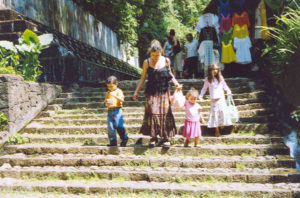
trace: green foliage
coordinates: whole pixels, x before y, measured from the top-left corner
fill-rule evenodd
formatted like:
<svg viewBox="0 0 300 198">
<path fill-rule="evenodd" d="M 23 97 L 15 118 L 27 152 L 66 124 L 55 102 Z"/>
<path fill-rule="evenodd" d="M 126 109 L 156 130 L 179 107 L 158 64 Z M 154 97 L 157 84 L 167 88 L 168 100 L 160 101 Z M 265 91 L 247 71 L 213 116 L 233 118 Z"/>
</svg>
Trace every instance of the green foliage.
<svg viewBox="0 0 300 198">
<path fill-rule="evenodd" d="M 8 124 L 8 120 L 4 114 L 5 113 L 1 113 L 0 116 L 0 130 L 5 130 L 7 128 Z"/>
<path fill-rule="evenodd" d="M 28 138 L 26 138 L 22 137 L 19 133 L 16 133 L 16 134 L 10 137 L 9 138 L 7 141 L 8 144 L 24 144 L 28 142 Z"/>
<path fill-rule="evenodd" d="M 25 81 L 37 81 L 42 72 L 40 71 L 41 66 L 38 57 L 43 49 L 48 48 L 53 39 L 53 34 L 45 34 L 38 36 L 33 32 L 27 29 L 23 34 L 22 38 L 19 39 L 19 44 L 15 46 L 12 42 L 6 41 L 0 41 L 0 59 L 1 57 L 0 66 L 0 73 L 11 74 L 18 74 L 24 77 Z"/>
<path fill-rule="evenodd" d="M 194 28 L 203 10 L 210 1 L 211 0 L 201 0 L 197 1 L 189 0 L 130 0 L 126 1 L 118 0 L 113 1 L 99 0 L 73 0 L 81 5 L 101 21 L 110 27 L 117 33 L 121 43 L 128 43 L 127 50 L 127 55 L 131 55 L 133 52 L 133 47 L 138 47 L 141 62 L 147 55 L 147 50 L 152 39 L 156 39 L 164 43 L 170 29 L 175 29 L 177 36 L 181 42 L 185 42 L 185 36 L 187 33 L 191 33 L 195 34 Z"/>
<path fill-rule="evenodd" d="M 291 66 L 298 66 L 294 63 L 299 63 L 300 59 L 300 9 L 299 5 L 297 3 L 297 9 L 287 8 L 286 9 L 281 16 L 275 16 L 276 22 L 276 26 L 267 28 L 270 32 L 271 39 L 267 44 L 262 54 L 262 56 L 266 57 L 272 65 L 271 71 L 275 74 L 280 74 Z"/>
</svg>

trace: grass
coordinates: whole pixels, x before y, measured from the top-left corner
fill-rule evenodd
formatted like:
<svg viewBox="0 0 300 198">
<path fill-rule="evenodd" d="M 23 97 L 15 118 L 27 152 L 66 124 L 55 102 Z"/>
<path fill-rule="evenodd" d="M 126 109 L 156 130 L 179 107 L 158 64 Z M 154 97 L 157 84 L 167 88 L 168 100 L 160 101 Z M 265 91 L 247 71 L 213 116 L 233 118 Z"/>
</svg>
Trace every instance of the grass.
<svg viewBox="0 0 300 198">
<path fill-rule="evenodd" d="M 110 192 L 98 194 L 89 195 L 83 194 L 74 195 L 70 194 L 64 194 L 57 192 L 52 192 L 42 193 L 35 191 L 1 191 L 0 193 L 0 197 L 5 198 L 20 198 L 20 196 L 24 197 L 47 198 L 54 198 L 52 197 L 59 198 L 66 198 L 64 197 L 73 198 L 100 198 L 98 197 L 105 198 L 129 198 L 127 197 L 134 198 L 160 198 L 164 197 L 169 198 L 250 198 L 249 196 L 234 194 L 226 194 L 228 195 L 213 193 L 205 193 L 196 195 L 194 194 L 188 193 L 184 193 L 172 194 L 174 193 L 167 194 L 156 192 L 147 191 L 143 191 L 138 193 L 124 192 Z M 262 198 L 271 198 L 271 196 L 262 196 Z"/>
</svg>

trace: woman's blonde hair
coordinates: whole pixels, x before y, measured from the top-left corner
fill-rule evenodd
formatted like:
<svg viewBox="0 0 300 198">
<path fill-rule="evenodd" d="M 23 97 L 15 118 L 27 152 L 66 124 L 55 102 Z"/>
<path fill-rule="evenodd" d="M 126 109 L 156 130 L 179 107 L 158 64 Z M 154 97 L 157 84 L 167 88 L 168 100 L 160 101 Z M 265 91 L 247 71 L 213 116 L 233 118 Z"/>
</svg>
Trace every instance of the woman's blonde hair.
<svg viewBox="0 0 300 198">
<path fill-rule="evenodd" d="M 155 52 L 158 51 L 162 52 L 162 48 L 161 44 L 158 40 L 154 39 L 155 40 L 152 40 L 150 44 L 150 49 L 149 47 L 147 52 L 149 56 L 151 52 Z"/>
<path fill-rule="evenodd" d="M 197 90 L 193 87 L 191 87 L 189 91 L 188 91 L 186 95 L 186 99 L 187 99 L 191 96 L 193 96 L 197 98 L 199 97 L 199 93 L 198 90 Z"/>
</svg>

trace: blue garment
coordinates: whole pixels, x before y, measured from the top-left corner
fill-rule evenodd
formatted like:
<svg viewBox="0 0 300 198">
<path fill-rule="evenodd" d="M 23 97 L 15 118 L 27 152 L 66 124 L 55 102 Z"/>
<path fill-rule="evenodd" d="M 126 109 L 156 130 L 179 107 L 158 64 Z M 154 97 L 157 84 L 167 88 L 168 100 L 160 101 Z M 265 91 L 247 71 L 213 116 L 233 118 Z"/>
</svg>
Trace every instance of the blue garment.
<svg viewBox="0 0 300 198">
<path fill-rule="evenodd" d="M 112 109 L 108 109 L 107 121 L 108 126 L 107 127 L 108 133 L 108 137 L 110 141 L 118 139 L 117 138 L 116 133 L 116 129 L 122 141 L 128 139 L 128 137 L 125 130 L 124 123 L 123 119 L 122 108 L 110 108 Z"/>
<path fill-rule="evenodd" d="M 171 63 L 170 62 L 171 66 L 174 66 L 175 54 L 173 53 L 172 46 L 167 40 L 166 43 L 166 47 L 164 52 L 166 57 L 167 57 L 169 58 Z"/>
<path fill-rule="evenodd" d="M 224 17 L 228 17 L 226 16 L 231 15 L 231 10 L 229 4 L 229 0 L 226 1 L 225 3 L 221 0 L 219 0 L 219 22 L 220 20 L 221 13 Z"/>
</svg>

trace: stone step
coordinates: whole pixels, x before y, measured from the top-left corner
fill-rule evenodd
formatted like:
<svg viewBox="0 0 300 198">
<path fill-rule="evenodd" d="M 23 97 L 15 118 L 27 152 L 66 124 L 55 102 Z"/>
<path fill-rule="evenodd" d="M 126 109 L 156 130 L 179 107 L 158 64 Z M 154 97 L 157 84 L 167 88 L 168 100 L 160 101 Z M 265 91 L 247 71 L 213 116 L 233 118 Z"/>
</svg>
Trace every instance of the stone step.
<svg viewBox="0 0 300 198">
<path fill-rule="evenodd" d="M 226 183 L 227 182 L 215 184 L 208 182 L 203 182 L 175 183 L 163 182 L 131 181 L 94 181 L 87 182 L 84 180 L 64 181 L 66 180 L 48 181 L 42 181 L 38 180 L 34 181 L 10 178 L 0 179 L 0 190 L 3 191 L 11 190 L 26 191 L 51 192 L 55 192 L 75 194 L 83 193 L 88 194 L 109 194 L 113 195 L 113 193 L 120 194 L 125 193 L 125 195 L 132 194 L 132 197 L 138 193 L 150 192 L 157 193 L 161 196 L 177 195 L 180 196 L 188 193 L 189 196 L 207 196 L 215 192 L 215 196 L 226 196 L 255 197 L 262 197 L 285 198 L 295 197 L 299 195 L 299 184 L 288 184 L 284 183 L 274 184 L 260 184 Z"/>
<path fill-rule="evenodd" d="M 198 156 L 204 153 L 210 155 L 241 155 L 244 153 L 252 153 L 258 156 L 269 155 L 289 155 L 289 149 L 283 144 L 263 144 L 255 145 L 257 144 L 247 145 L 200 145 L 196 148 L 187 148 L 180 146 L 171 146 L 168 150 L 161 147 L 157 147 L 149 149 L 149 146 L 143 146 L 139 145 L 123 147 L 92 146 L 83 146 L 80 144 L 55 144 L 57 143 L 49 144 L 33 144 L 29 143 L 21 145 L 7 145 L 4 149 L 5 153 L 9 154 L 22 153 L 31 155 L 34 154 L 75 154 L 79 153 L 84 154 L 105 154 L 103 155 L 112 154 L 116 155 L 125 154 L 132 154 L 144 155 L 156 153 L 163 153 L 170 156 L 178 155 L 193 156 Z"/>
<path fill-rule="evenodd" d="M 105 97 L 104 93 L 103 95 L 88 97 L 75 97 L 77 96 L 70 98 L 57 98 L 51 103 L 56 104 L 63 104 L 67 102 L 103 102 L 105 98 Z M 261 99 L 265 98 L 265 94 L 263 92 L 259 91 L 257 92 L 248 93 L 240 94 L 233 94 L 234 101 L 236 99 L 257 99 L 261 98 Z M 132 95 L 128 96 L 125 96 L 125 101 L 133 101 L 132 96 Z M 138 99 L 140 100 L 145 100 L 145 97 L 143 96 Z M 199 100 L 198 102 L 200 102 Z"/>
<path fill-rule="evenodd" d="M 204 182 L 209 181 L 235 182 L 252 183 L 276 183 L 289 182 L 293 183 L 300 182 L 300 173 L 294 169 L 290 168 L 260 169 L 255 169 L 247 168 L 243 169 L 233 168 L 222 169 L 218 168 L 214 169 L 200 168 L 162 167 L 143 167 L 123 166 L 119 167 L 109 166 L 90 166 L 92 167 L 84 166 L 75 167 L 63 166 L 58 166 L 54 167 L 50 166 L 43 167 L 39 166 L 22 167 L 18 166 L 10 167 L 10 165 L 5 164 L 6 168 L 0 169 L 0 177 L 3 178 L 25 179 L 23 178 L 45 180 L 51 178 L 62 180 L 75 180 L 72 178 L 91 180 L 99 180 L 103 179 L 112 180 L 120 178 L 126 181 L 137 181 L 160 182 L 169 182 L 182 183 L 190 181 Z"/>
<path fill-rule="evenodd" d="M 0 14 L 0 21 L 12 20 L 19 19 L 19 17 L 20 13 L 16 12 L 17 11 L 6 9 L 2 9 L 1 7 Z"/>
<path fill-rule="evenodd" d="M 35 124 L 31 123 L 22 131 L 25 133 L 50 134 L 56 133 L 65 134 L 98 134 L 102 135 L 107 134 L 107 126 L 102 125 L 70 126 L 50 126 Z M 270 134 L 277 135 L 278 131 L 279 123 L 238 123 L 233 127 L 232 132 L 252 132 L 255 134 Z M 126 131 L 129 134 L 138 134 L 140 131 L 141 125 L 125 125 Z M 177 125 L 178 134 L 182 134 L 183 125 Z M 202 128 L 202 134 L 205 135 L 206 125 L 202 125 L 201 130 Z M 226 131 L 230 129 L 229 127 Z M 221 132 L 223 135 L 222 129 Z"/>
<path fill-rule="evenodd" d="M 85 90 L 87 91 L 80 91 L 82 92 L 76 91 L 72 92 L 68 92 L 60 94 L 59 98 L 81 97 L 94 97 L 105 96 L 107 90 L 97 91 L 89 91 Z M 232 88 L 231 89 L 232 93 L 235 94 L 243 94 L 247 93 L 249 94 L 254 91 L 262 91 L 259 87 L 254 89 L 250 87 L 246 86 L 238 86 L 240 87 Z M 124 95 L 127 96 L 131 96 L 134 94 L 134 90 L 126 89 L 127 90 L 123 90 Z M 139 97 L 143 97 L 145 95 L 143 90 L 142 89 L 139 93 Z M 184 87 L 183 92 L 183 94 L 186 94 L 189 89 L 185 89 Z M 171 91 L 171 94 L 173 94 L 173 91 Z M 208 98 L 208 93 L 206 95 Z M 200 88 L 199 91 L 200 93 Z"/>
<path fill-rule="evenodd" d="M 45 116 L 46 112 L 45 110 L 42 115 L 43 116 L 39 115 L 39 118 L 44 118 L 48 117 L 50 118 L 62 120 L 63 119 L 75 119 L 73 120 L 82 119 L 94 119 L 107 118 L 107 113 L 91 114 L 74 114 L 70 115 L 62 114 L 50 115 L 50 113 L 47 114 L 47 116 Z M 256 109 L 254 110 L 239 111 L 239 116 L 242 117 L 265 116 L 269 115 L 273 113 L 271 110 L 272 109 Z M 144 112 L 138 113 L 128 113 L 124 111 L 123 112 L 123 117 L 126 118 L 143 118 L 144 114 Z M 185 116 L 185 112 L 183 111 L 177 111 L 177 110 L 172 112 L 175 118 L 179 117 L 183 117 Z M 202 115 L 207 117 L 209 114 L 209 112 L 208 111 L 204 111 L 203 113 L 202 111 Z"/>
<path fill-rule="evenodd" d="M 248 78 L 226 78 L 225 80 L 229 87 L 239 86 L 241 85 L 254 86 L 262 83 L 257 81 L 255 82 Z M 196 88 L 197 87 L 202 88 L 202 87 L 204 83 L 204 79 L 177 79 L 180 84 L 183 84 L 184 87 L 190 87 L 192 86 Z M 134 89 L 138 86 L 139 80 L 134 80 L 136 81 L 120 81 L 118 87 L 120 87 L 122 89 L 127 89 L 125 88 Z M 106 84 L 104 83 L 96 87 L 83 87 L 79 88 L 79 91 L 85 91 L 98 90 L 104 88 L 106 88 Z M 169 83 L 172 87 L 173 85 L 173 83 Z"/>
<path fill-rule="evenodd" d="M 29 143 L 35 143 L 33 144 L 42 143 L 78 143 L 83 144 L 86 142 L 93 142 L 100 145 L 104 145 L 108 143 L 108 139 L 107 135 L 95 135 L 91 134 L 85 135 L 64 135 L 52 134 L 48 135 L 26 134 L 22 134 L 22 137 L 27 138 Z M 283 143 L 283 137 L 275 136 L 258 135 L 254 136 L 234 134 L 220 137 L 203 137 L 203 140 L 200 140 L 200 145 L 224 144 L 239 144 L 237 145 L 246 144 L 272 144 L 272 143 L 276 144 Z M 130 135 L 127 145 L 135 145 L 139 140 L 139 144 L 146 145 L 149 143 L 150 137 L 146 136 L 138 135 Z M 183 145 L 184 141 L 184 137 L 180 135 L 176 135 L 172 140 L 172 145 Z M 193 142 L 192 139 L 190 145 L 193 146 Z M 118 137 L 118 142 L 122 141 Z"/>
<path fill-rule="evenodd" d="M 26 155 L 23 153 L 15 153 L 17 154 L 5 155 L 0 156 L 0 166 L 6 163 L 10 164 L 12 166 L 72 166 L 115 166 L 146 167 L 163 167 L 202 168 L 206 168 L 210 169 L 217 168 L 237 168 L 241 169 L 250 168 L 260 169 L 283 168 L 295 168 L 295 160 L 288 155 L 264 156 L 253 157 L 251 156 L 219 156 L 202 154 L 198 156 L 182 156 L 184 155 L 170 157 L 169 155 L 153 153 L 152 156 L 142 155 L 125 155 L 121 154 L 117 155 L 83 154 L 59 154 L 33 155 Z"/>
<path fill-rule="evenodd" d="M 66 114 L 70 115 L 81 114 L 96 114 L 105 113 L 107 112 L 107 108 L 102 108 L 96 107 L 98 108 L 87 108 L 67 109 L 62 109 L 58 110 L 57 114 Z M 260 109 L 264 109 L 269 108 L 269 104 L 265 103 L 250 103 L 252 104 L 241 105 L 237 105 L 238 112 L 239 111 L 253 110 Z M 123 107 L 123 113 L 140 113 L 144 114 L 145 107 Z M 48 106 L 45 110 L 47 111 L 53 109 L 58 109 L 58 105 L 48 105 Z M 206 106 L 207 107 L 203 107 L 202 112 L 208 112 L 210 111 L 210 107 Z M 176 110 L 176 112 L 183 112 L 186 110 L 182 109 L 180 110 Z"/>
<path fill-rule="evenodd" d="M 24 20 L 8 20 L 4 21 L 0 21 L 0 32 L 3 33 L 23 32 L 27 29 L 29 29 L 33 31 L 37 31 L 37 25 L 28 21 Z"/>
<path fill-rule="evenodd" d="M 102 108 L 106 107 L 104 102 L 81 102 L 83 103 L 77 102 L 68 102 L 63 105 L 64 110 L 65 109 L 69 109 L 88 108 Z M 253 103 L 266 103 L 268 99 L 264 98 L 259 98 L 261 99 L 236 99 L 234 102 L 236 106 L 243 105 L 245 105 Z M 129 107 L 136 106 L 134 107 L 139 107 L 144 106 L 145 101 L 125 101 L 123 105 L 124 106 Z M 200 102 L 198 103 L 202 106 L 210 106 L 210 101 L 206 100 L 206 101 Z"/>
<path fill-rule="evenodd" d="M 89 119 L 75 119 L 77 120 L 71 119 L 64 119 L 44 118 L 39 118 L 41 119 L 36 119 L 32 121 L 33 125 L 35 123 L 42 125 L 53 125 L 57 126 L 62 125 L 64 126 L 69 125 L 71 126 L 76 125 L 98 125 L 98 124 L 102 125 L 106 125 L 107 123 L 107 118 Z M 239 122 L 244 123 L 242 122 L 253 123 L 261 123 L 274 122 L 276 121 L 275 116 L 271 114 L 267 116 L 242 117 L 240 117 Z M 130 118 L 124 117 L 124 121 L 127 125 L 138 124 L 138 123 L 142 124 L 143 122 L 143 117 L 139 116 L 140 117 Z M 175 119 L 176 124 L 184 124 L 185 120 L 184 116 L 178 117 L 180 116 L 176 116 Z M 208 121 L 208 115 L 204 115 L 206 116 L 203 116 L 207 123 Z"/>
</svg>

